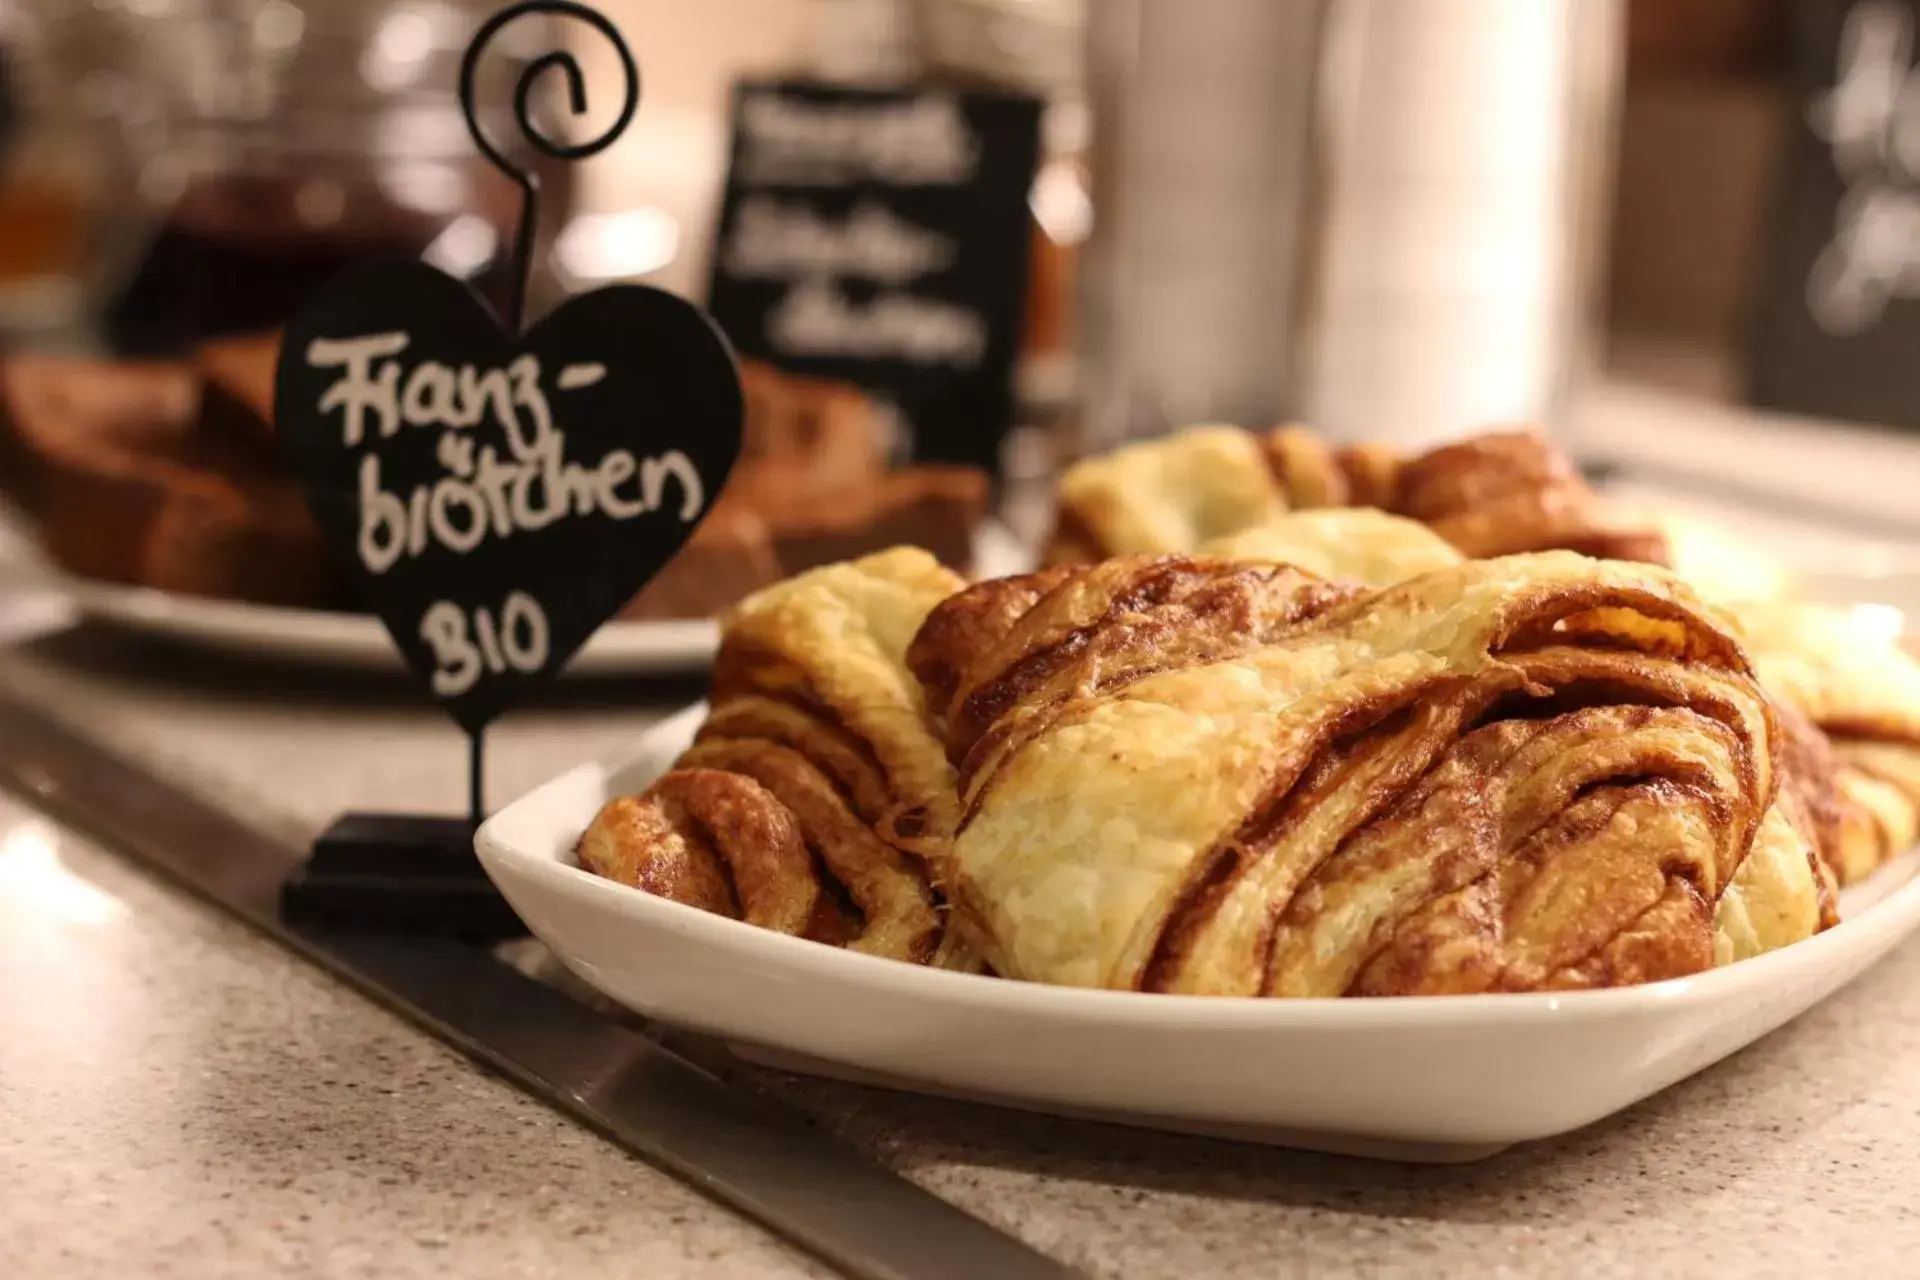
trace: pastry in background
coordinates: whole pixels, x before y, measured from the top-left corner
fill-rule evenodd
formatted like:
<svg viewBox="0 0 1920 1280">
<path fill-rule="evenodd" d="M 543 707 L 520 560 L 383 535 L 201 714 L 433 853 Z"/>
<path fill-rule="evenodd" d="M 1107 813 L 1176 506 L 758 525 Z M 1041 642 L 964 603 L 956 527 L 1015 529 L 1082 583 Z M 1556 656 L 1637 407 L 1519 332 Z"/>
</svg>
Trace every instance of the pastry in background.
<svg viewBox="0 0 1920 1280">
<path fill-rule="evenodd" d="M 192 365 L 201 387 L 201 413 L 210 430 L 231 435 L 250 436 L 261 441 L 274 441 L 273 418 L 274 389 L 281 338 L 277 331 L 223 338 L 205 342 L 193 353 Z"/>
<path fill-rule="evenodd" d="M 1141 442 L 1073 464 L 1057 482 L 1057 523 L 1042 557 L 1047 565 L 1085 563 L 1119 555 L 1192 551 L 1205 542 L 1262 524 L 1289 510 L 1258 439 L 1235 426 L 1194 427 L 1165 438 Z"/>
<path fill-rule="evenodd" d="M 78 576 L 181 593 L 279 605 L 333 608 L 347 603 L 346 589 L 300 491 L 265 432 L 241 428 L 209 409 L 204 384 L 186 366 L 156 362 L 117 363 L 15 356 L 0 375 L 11 447 L 3 484 L 38 523 L 41 542 L 54 561 Z"/>
<path fill-rule="evenodd" d="M 1850 609 L 1799 601 L 1746 602 L 1739 610 L 1740 627 L 1760 678 L 1774 698 L 1798 710 L 1830 739 L 1843 801 L 1844 838 L 1834 867 L 1843 883 L 1857 881 L 1887 859 L 1911 846 L 1920 830 L 1920 662 L 1901 642 L 1897 616 L 1890 627 L 1884 611 L 1871 606 Z"/>
<path fill-rule="evenodd" d="M 1570 550 L 1597 558 L 1666 564 L 1669 552 L 1658 527 L 1625 523 L 1603 505 L 1568 457 L 1536 431 L 1519 430 L 1482 434 L 1415 456 L 1399 466 L 1389 509 L 1424 523 L 1469 557 L 1480 558 L 1554 549 Z"/>
<path fill-rule="evenodd" d="M 1320 577 L 1356 581 L 1379 589 L 1415 576 L 1461 563 L 1465 557 L 1437 534 L 1418 522 L 1371 508 L 1358 507 L 1297 511 L 1275 517 L 1263 524 L 1200 545 L 1199 554 L 1229 559 L 1273 561 L 1292 565 Z"/>
<path fill-rule="evenodd" d="M 1640 983 L 1692 973 L 1803 939 L 1836 921 L 1832 885 L 1792 791 L 1781 791 L 1781 733 L 1735 636 L 1669 572 L 1559 552 L 1460 563 L 1383 590 L 1323 581 L 1286 565 L 1175 556 L 1122 558 L 976 586 L 936 608 L 910 653 L 957 770 L 961 813 L 942 875 L 955 926 L 1002 975 L 1071 985 L 1210 994 L 1321 996 L 1552 990 Z"/>
<path fill-rule="evenodd" d="M 774 500 L 761 508 L 770 522 L 775 554 L 782 573 L 788 575 L 870 553 L 876 546 L 917 546 L 932 553 L 942 564 L 964 575 L 973 571 L 975 534 L 989 511 L 990 485 L 987 475 L 974 467 L 925 464 L 878 473 L 860 485 Z"/>
<path fill-rule="evenodd" d="M 682 550 L 619 615 L 630 620 L 659 620 L 713 616 L 753 591 L 809 570 L 870 554 L 875 546 L 918 546 L 958 573 L 972 568 L 974 532 L 986 515 L 990 487 L 985 474 L 968 467 L 925 466 L 875 474 L 865 484 L 821 492 L 801 490 L 789 498 L 781 491 L 731 485 Z"/>
<path fill-rule="evenodd" d="M 931 608 L 966 584 L 922 550 L 902 548 L 819 569 L 752 595 L 727 614 L 710 697 L 712 709 L 693 746 L 646 792 L 609 801 L 578 842 L 580 864 L 596 874 L 699 908 L 791 935 L 911 962 L 971 967 L 970 957 L 948 938 L 929 864 L 946 850 L 956 818 L 953 773 L 927 720 L 921 691 L 905 664 L 906 649 Z"/>
<path fill-rule="evenodd" d="M 764 520 L 747 505 L 721 501 L 696 528 L 686 544 L 621 611 L 618 617 L 632 621 L 658 621 L 705 617 L 783 578 L 771 531 Z"/>
<path fill-rule="evenodd" d="M 41 543 L 56 562 L 77 576 L 185 594 L 293 607 L 348 609 L 355 604 L 283 459 L 270 422 L 278 335 L 269 333 L 209 341 L 184 361 L 118 363 L 16 355 L 0 365 L 0 487 L 38 523 Z M 975 533 L 986 515 L 991 490 L 986 474 L 964 466 L 887 467 L 883 423 L 869 398 L 847 385 L 791 376 L 749 361 L 740 371 L 747 410 L 741 459 L 724 493 L 682 551 L 621 613 L 627 619 L 707 618 L 752 592 L 804 570 L 896 545 L 922 545 L 959 573 L 970 570 Z"/>
<path fill-rule="evenodd" d="M 1258 436 L 1283 500 L 1292 508 L 1307 509 L 1326 507 L 1384 507 L 1390 504 L 1395 476 L 1396 454 L 1382 446 L 1334 447 L 1303 426 L 1281 426 Z"/>
<path fill-rule="evenodd" d="M 1669 566 L 1707 600 L 1725 607 L 1737 607 L 1751 602 L 1784 600 L 1799 593 L 1799 577 L 1778 559 L 1712 523 L 1665 510 L 1635 510 L 1622 516 L 1658 529 L 1666 541 Z"/>
<path fill-rule="evenodd" d="M 896 545 L 921 546 L 958 573 L 971 570 L 974 534 L 987 512 L 990 484 L 985 473 L 971 467 L 921 464 L 889 469 L 885 450 L 887 427 L 873 401 L 851 385 L 790 374 L 757 362 L 742 362 L 741 376 L 747 414 L 742 456 L 728 485 L 728 499 L 756 511 L 767 525 L 783 577 Z"/>
<path fill-rule="evenodd" d="M 7 497 L 30 513 L 39 513 L 44 504 L 41 492 L 44 473 L 42 455 L 63 430 L 88 431 L 114 439 L 152 430 L 165 446 L 181 444 L 190 430 L 196 403 L 193 381 L 174 366 L 156 362 L 130 362 L 119 366 L 88 359 L 48 356 L 15 356 L 0 363 L 0 484 Z"/>
<path fill-rule="evenodd" d="M 1372 507 L 1422 522 L 1466 556 L 1480 558 L 1537 550 L 1568 549 L 1597 557 L 1664 563 L 1669 553 L 1659 528 L 1625 519 L 1605 507 L 1566 457 L 1536 431 L 1491 432 L 1410 457 L 1378 443 L 1334 449 L 1302 427 L 1289 426 L 1258 434 L 1231 427 L 1198 427 L 1074 464 L 1059 481 L 1057 525 L 1043 558 L 1047 564 L 1084 563 L 1122 554 L 1192 553 L 1212 540 L 1237 534 L 1290 510 L 1330 507 Z"/>
<path fill-rule="evenodd" d="M 896 546 L 920 546 L 957 573 L 971 571 L 975 533 L 986 516 L 990 498 L 989 477 L 974 468 L 939 465 L 886 467 L 883 423 L 871 400 L 850 385 L 787 374 L 760 363 L 742 362 L 741 377 L 747 415 L 741 456 L 715 509 L 682 552 L 622 613 L 629 619 L 713 616 L 754 590 L 807 571 Z"/>
<path fill-rule="evenodd" d="M 884 427 L 875 407 L 864 394 L 847 384 L 790 374 L 758 362 L 741 361 L 739 370 L 745 410 L 741 451 L 734 476 L 746 490 L 768 485 L 791 491 L 825 492 L 857 486 L 885 468 Z"/>
</svg>

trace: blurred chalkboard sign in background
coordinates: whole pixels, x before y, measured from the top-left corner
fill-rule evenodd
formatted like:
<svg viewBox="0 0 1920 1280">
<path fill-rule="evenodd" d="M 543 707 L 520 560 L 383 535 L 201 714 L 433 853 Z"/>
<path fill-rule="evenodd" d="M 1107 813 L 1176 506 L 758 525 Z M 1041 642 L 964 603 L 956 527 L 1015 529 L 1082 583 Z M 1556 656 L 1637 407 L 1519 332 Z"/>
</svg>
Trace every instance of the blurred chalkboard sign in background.
<svg viewBox="0 0 1920 1280">
<path fill-rule="evenodd" d="M 1747 364 L 1748 390 L 1754 403 L 1782 410 L 1920 428 L 1920 73 L 1914 70 L 1920 32 L 1920 0 L 1804 0 L 1794 9 L 1794 83 L 1769 234 L 1758 270 L 1756 304 Z"/>
<path fill-rule="evenodd" d="M 858 87 L 791 81 L 742 83 L 734 95 L 731 151 L 709 296 L 709 309 L 741 353 L 795 372 L 846 380 L 894 402 L 904 420 L 914 460 L 966 463 L 993 470 L 1012 417 L 1014 364 L 1020 345 L 1031 241 L 1028 199 L 1038 158 L 1041 102 L 1001 91 Z"/>
</svg>

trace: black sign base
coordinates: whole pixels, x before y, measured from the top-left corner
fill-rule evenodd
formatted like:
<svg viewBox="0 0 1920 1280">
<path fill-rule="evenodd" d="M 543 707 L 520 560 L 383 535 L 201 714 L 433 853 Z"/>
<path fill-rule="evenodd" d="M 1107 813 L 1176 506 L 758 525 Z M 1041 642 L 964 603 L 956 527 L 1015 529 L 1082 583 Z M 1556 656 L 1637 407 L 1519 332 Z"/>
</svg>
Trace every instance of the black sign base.
<svg viewBox="0 0 1920 1280">
<path fill-rule="evenodd" d="M 281 917 L 288 925 L 308 925 L 360 932 L 453 935 L 489 943 L 525 935 L 527 930 L 483 871 L 473 851 L 473 824 L 466 818 L 387 814 L 350 813 L 339 816 L 315 842 L 310 859 L 283 884 L 281 894 Z"/>
</svg>

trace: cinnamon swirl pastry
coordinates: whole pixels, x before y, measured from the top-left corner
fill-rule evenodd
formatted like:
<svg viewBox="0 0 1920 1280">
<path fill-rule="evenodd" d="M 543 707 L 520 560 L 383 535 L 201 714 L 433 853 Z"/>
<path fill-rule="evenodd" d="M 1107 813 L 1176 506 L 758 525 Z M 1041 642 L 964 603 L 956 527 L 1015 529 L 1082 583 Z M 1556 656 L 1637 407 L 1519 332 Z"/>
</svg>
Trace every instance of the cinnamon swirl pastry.
<svg viewBox="0 0 1920 1280">
<path fill-rule="evenodd" d="M 968 966 L 972 959 L 949 943 L 924 859 L 946 847 L 957 814 L 952 770 L 928 724 L 919 687 L 903 661 L 908 646 L 932 607 L 965 584 L 919 549 L 897 549 L 805 574 L 752 595 L 725 617 L 708 719 L 675 767 L 638 796 L 618 797 L 605 805 L 578 843 L 581 866 L 621 883 L 773 930 L 902 960 Z"/>
<path fill-rule="evenodd" d="M 1628 984 L 1687 974 L 1803 938 L 1835 921 L 1832 891 L 1793 793 L 1780 794 L 1781 730 L 1734 635 L 1667 572 L 1559 552 L 1457 564 L 1384 590 L 1324 581 L 1288 565 L 1207 558 L 1136 557 L 979 585 L 936 607 L 907 656 L 943 723 L 961 808 L 941 874 L 955 921 L 999 973 L 1029 980 L 1148 991 L 1305 996 L 1544 990 Z"/>
<path fill-rule="evenodd" d="M 1625 518 L 1605 507 L 1566 457 L 1535 431 L 1485 433 L 1411 458 L 1379 443 L 1334 449 L 1300 426 L 1286 426 L 1259 435 L 1224 427 L 1195 428 L 1079 463 L 1064 473 L 1058 489 L 1059 518 L 1045 558 L 1048 564 L 1084 563 L 1118 555 L 1195 552 L 1209 541 L 1243 532 L 1285 511 L 1329 507 L 1371 507 L 1420 521 L 1466 556 L 1481 558 L 1529 551 L 1566 549 L 1601 558 L 1667 563 L 1670 552 L 1659 526 Z"/>
<path fill-rule="evenodd" d="M 1483 434 L 1436 449 L 1407 461 L 1399 470 L 1390 509 L 1426 524 L 1469 557 L 1480 558 L 1554 549 L 1571 550 L 1597 558 L 1667 564 L 1669 552 L 1658 528 L 1625 524 L 1612 517 L 1566 455 L 1535 431 L 1516 430 Z"/>
<path fill-rule="evenodd" d="M 1224 558 L 1284 562 L 1322 577 L 1342 579 L 1381 589 L 1434 570 L 1462 563 L 1464 556 L 1426 526 L 1376 510 L 1357 508 L 1293 512 L 1237 535 L 1217 539 L 1202 548 L 1203 553 Z M 1823 732 L 1789 705 L 1777 707 L 1784 735 L 1783 784 L 1792 791 L 1802 830 L 1842 883 L 1854 881 L 1887 857 L 1886 847 L 1903 848 L 1914 836 L 1915 808 L 1903 799 L 1884 793 L 1885 784 L 1866 777 L 1857 769 L 1839 765 Z M 1734 593 L 1735 584 L 1754 582 L 1754 575 L 1711 577 L 1715 591 L 1704 590 L 1687 574 L 1678 575 L 1711 603 L 1751 601 Z"/>
<path fill-rule="evenodd" d="M 1920 663 L 1873 614 L 1796 601 L 1751 601 L 1739 611 L 1744 637 L 1762 681 L 1777 700 L 1800 711 L 1831 740 L 1836 779 L 1842 802 L 1838 818 L 1841 834 L 1829 859 L 1842 883 L 1854 882 L 1912 844 L 1920 830 Z"/>
</svg>

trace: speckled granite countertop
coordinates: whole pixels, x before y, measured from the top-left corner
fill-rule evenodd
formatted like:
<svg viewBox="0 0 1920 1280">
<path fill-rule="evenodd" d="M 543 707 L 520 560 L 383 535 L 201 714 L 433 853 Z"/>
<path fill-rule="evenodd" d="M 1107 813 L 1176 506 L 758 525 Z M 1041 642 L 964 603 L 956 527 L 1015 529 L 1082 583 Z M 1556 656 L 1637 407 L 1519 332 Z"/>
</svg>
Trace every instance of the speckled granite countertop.
<svg viewBox="0 0 1920 1280">
<path fill-rule="evenodd" d="M 644 1276 L 653 1279 L 821 1275 L 812 1262 L 542 1107 L 266 942 L 9 806 L 0 810 L 0 1268 L 2 1276 Z M 1913 945 L 1800 1022 L 1665 1094 L 1593 1128 L 1464 1167 L 1422 1169 L 1089 1125 L 743 1069 L 740 1079 L 814 1115 L 830 1132 L 928 1188 L 1095 1276 L 1174 1280 L 1301 1275 L 1533 1277 L 1913 1274 L 1920 1247 L 1920 945 Z M 91 631 L 21 645 L 0 658 L 0 688 L 48 704 L 130 754 L 295 838 L 346 806 L 458 807 L 464 767 L 457 736 L 392 682 L 340 683 L 164 654 Z M 501 798 L 629 735 L 697 689 L 582 685 L 502 724 L 490 754 L 492 787 Z"/>
</svg>

